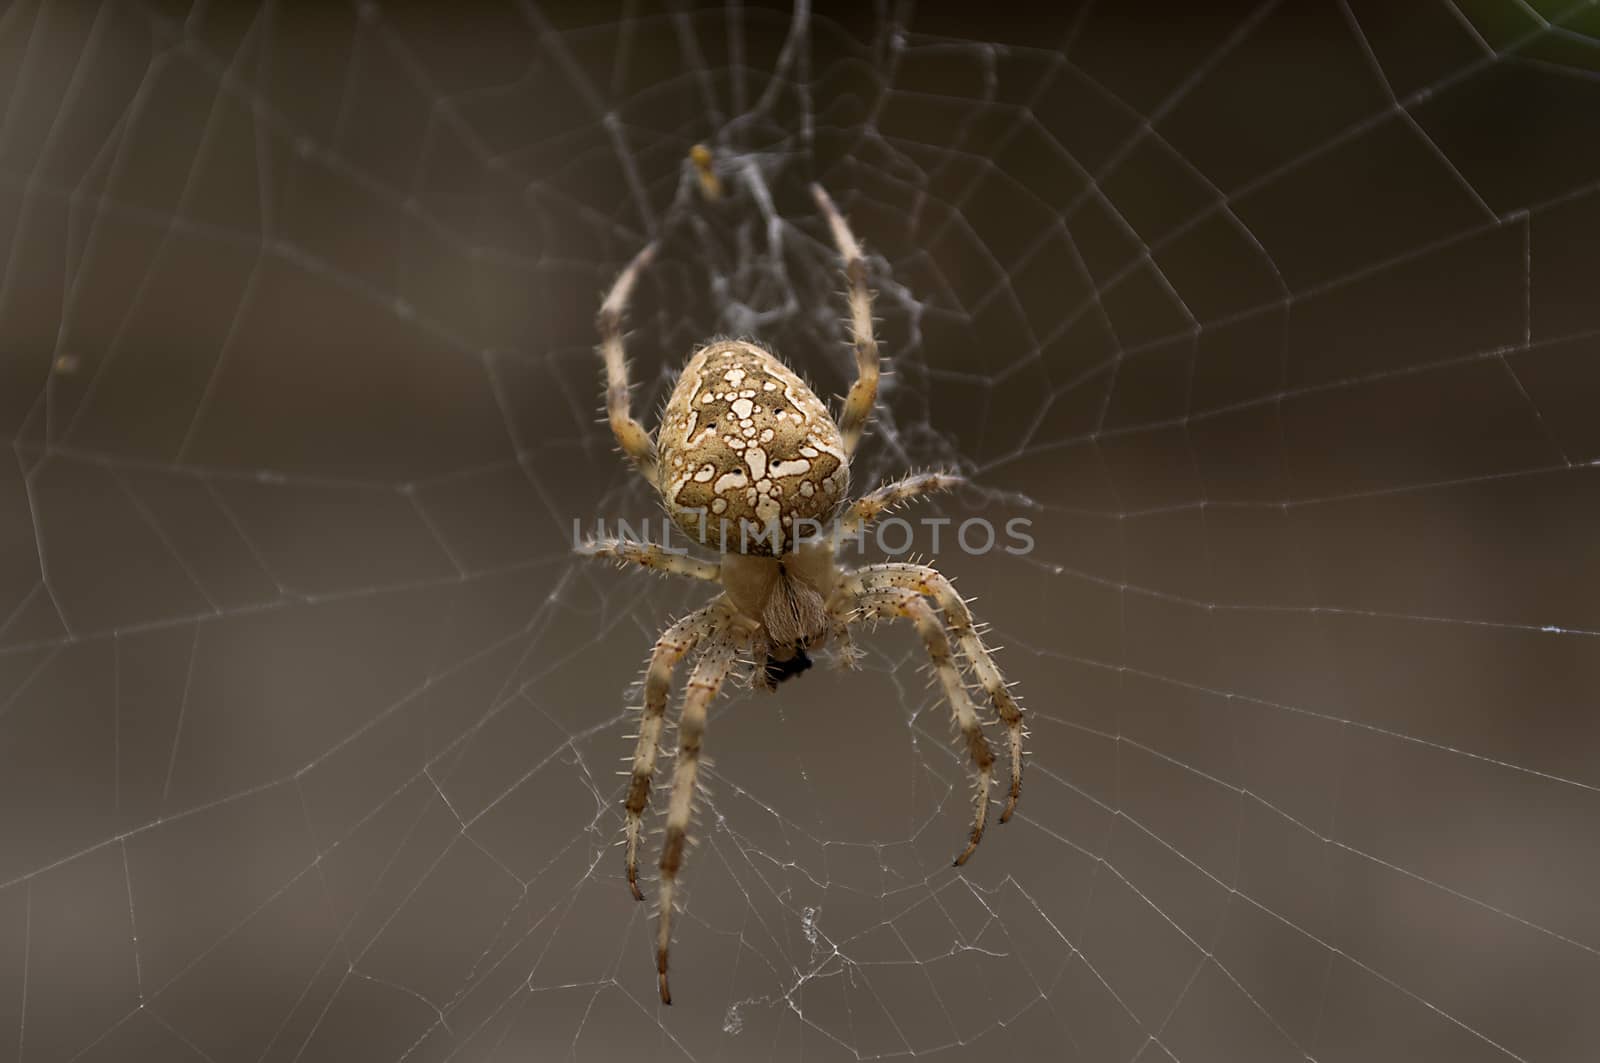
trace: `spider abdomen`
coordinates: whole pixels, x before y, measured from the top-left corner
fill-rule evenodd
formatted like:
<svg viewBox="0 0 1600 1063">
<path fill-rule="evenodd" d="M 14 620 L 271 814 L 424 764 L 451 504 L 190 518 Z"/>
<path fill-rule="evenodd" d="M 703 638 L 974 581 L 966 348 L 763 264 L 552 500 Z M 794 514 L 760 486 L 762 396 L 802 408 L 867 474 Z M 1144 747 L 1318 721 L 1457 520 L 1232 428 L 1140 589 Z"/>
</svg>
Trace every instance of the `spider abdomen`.
<svg viewBox="0 0 1600 1063">
<path fill-rule="evenodd" d="M 770 353 L 746 340 L 721 340 L 700 349 L 690 359 L 665 408 L 658 435 L 658 489 L 671 518 L 692 539 L 726 553 L 781 554 L 790 551 L 801 537 L 818 534 L 848 494 L 849 466 L 839 430 L 823 402 L 800 377 Z"/>
</svg>

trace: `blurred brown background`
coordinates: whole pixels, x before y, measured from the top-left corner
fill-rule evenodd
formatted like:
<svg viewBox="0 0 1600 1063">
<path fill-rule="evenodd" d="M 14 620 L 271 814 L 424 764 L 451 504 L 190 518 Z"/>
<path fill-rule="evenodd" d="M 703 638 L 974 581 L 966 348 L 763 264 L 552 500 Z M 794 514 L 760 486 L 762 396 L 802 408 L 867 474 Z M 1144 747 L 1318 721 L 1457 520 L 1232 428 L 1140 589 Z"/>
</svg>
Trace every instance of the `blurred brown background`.
<svg viewBox="0 0 1600 1063">
<path fill-rule="evenodd" d="M 0 10 L 0 430 L 14 445 L 0 468 L 0 1060 L 290 1061 L 1048 1059 L 1111 1061 L 1600 1059 L 1600 549 L 1600 12 L 1595 5 L 1497 0 L 1065 5 L 1051 14 L 972 4 L 768 5 L 45 2 Z M 976 485 L 918 513 L 1032 520 L 1033 553 L 934 557 L 971 594 L 1030 713 L 1032 756 L 1019 815 L 954 871 L 967 816 L 964 768 L 906 630 L 867 634 L 864 673 L 816 669 L 771 698 L 734 688 L 710 722 L 711 771 L 674 952 L 674 1007 L 655 1003 L 651 909 L 628 898 L 617 840 L 632 677 L 659 629 L 707 590 L 573 561 L 572 524 L 656 514 L 599 422 L 592 310 L 621 263 L 653 236 L 663 249 L 630 314 L 637 410 L 652 412 L 693 343 L 718 332 L 762 335 L 830 395 L 849 384 L 836 261 L 803 190 L 824 181 L 871 251 L 890 376 L 855 478 L 861 490 L 912 467 L 959 466 Z M 704 203 L 685 157 L 709 143 L 729 195 Z"/>
</svg>

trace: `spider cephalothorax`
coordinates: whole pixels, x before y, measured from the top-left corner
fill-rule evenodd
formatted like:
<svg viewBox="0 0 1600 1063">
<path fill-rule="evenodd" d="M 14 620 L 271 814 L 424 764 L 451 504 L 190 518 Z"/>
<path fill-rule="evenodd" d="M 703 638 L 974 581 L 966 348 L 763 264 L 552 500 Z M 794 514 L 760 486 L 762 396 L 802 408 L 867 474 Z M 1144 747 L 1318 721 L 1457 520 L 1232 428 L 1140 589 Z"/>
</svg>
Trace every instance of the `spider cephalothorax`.
<svg viewBox="0 0 1600 1063">
<path fill-rule="evenodd" d="M 715 340 L 693 353 L 664 410 L 655 438 L 631 416 L 621 322 L 632 288 L 653 255 L 653 244 L 640 252 L 619 277 L 599 311 L 609 420 L 620 447 L 656 490 L 675 523 L 697 543 L 718 550 L 720 561 L 694 559 L 647 543 L 609 539 L 586 544 L 582 552 L 719 584 L 722 590 L 709 604 L 673 623 L 658 639 L 646 671 L 641 719 L 626 802 L 626 862 L 628 885 L 639 900 L 638 852 L 674 667 L 688 654 L 699 655 L 685 691 L 660 869 L 660 905 L 656 952 L 661 1000 L 670 1004 L 667 970 L 675 889 L 687 844 L 707 712 L 739 653 L 760 661 L 754 679 L 769 690 L 811 666 L 808 652 L 838 642 L 841 662 L 850 664 L 849 627 L 860 620 L 899 617 L 912 620 L 922 638 L 972 765 L 976 785 L 971 832 L 956 865 L 969 858 L 985 832 L 995 759 L 961 667 L 967 666 L 1007 732 L 1010 785 L 1001 823 L 1011 816 L 1020 795 L 1024 731 L 1021 711 L 984 644 L 969 609 L 946 577 L 927 564 L 881 563 L 852 570 L 838 563 L 835 545 L 895 504 L 960 482 L 954 474 L 928 473 L 909 477 L 852 501 L 848 499 L 850 461 L 873 408 L 879 372 L 865 260 L 845 221 L 820 185 L 811 188 L 845 263 L 858 374 L 836 419 L 802 379 L 768 350 L 746 340 Z"/>
</svg>

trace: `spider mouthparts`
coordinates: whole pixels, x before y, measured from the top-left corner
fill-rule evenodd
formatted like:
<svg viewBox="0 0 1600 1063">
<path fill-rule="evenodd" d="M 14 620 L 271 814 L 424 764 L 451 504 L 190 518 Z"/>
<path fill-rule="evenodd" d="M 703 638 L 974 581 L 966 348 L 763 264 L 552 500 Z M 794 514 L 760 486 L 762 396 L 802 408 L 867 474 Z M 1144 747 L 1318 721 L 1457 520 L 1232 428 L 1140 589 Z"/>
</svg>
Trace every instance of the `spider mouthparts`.
<svg viewBox="0 0 1600 1063">
<path fill-rule="evenodd" d="M 775 689 L 777 685 L 804 672 L 813 666 L 813 662 L 802 646 L 797 645 L 792 656 L 782 660 L 775 658 L 769 654 L 766 658 L 763 668 L 764 677 L 769 688 Z"/>
</svg>

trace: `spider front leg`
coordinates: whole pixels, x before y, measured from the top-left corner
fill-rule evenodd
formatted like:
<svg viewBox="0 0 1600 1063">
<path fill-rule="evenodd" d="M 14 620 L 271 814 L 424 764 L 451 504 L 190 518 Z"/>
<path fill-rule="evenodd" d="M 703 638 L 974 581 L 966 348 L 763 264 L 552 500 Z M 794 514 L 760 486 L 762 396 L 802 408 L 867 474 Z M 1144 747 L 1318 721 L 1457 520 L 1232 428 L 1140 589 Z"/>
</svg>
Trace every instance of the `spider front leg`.
<svg viewBox="0 0 1600 1063">
<path fill-rule="evenodd" d="M 624 347 L 622 324 L 632 290 L 640 274 L 653 258 L 654 248 L 652 243 L 640 251 L 622 272 L 605 298 L 597 317 L 597 328 L 601 337 L 601 349 L 607 380 L 606 398 L 609 422 L 620 447 L 647 481 L 654 483 L 656 471 L 656 447 L 648 431 L 631 415 L 628 371 Z"/>
<path fill-rule="evenodd" d="M 697 559 L 667 550 L 658 544 L 621 539 L 600 539 L 586 542 L 577 546 L 574 551 L 583 556 L 614 560 L 620 565 L 633 564 L 658 572 L 713 582 L 720 580 L 720 567 L 717 563 Z"/>
<path fill-rule="evenodd" d="M 951 489 L 967 482 L 963 476 L 946 472 L 931 472 L 908 476 L 861 497 L 851 504 L 840 519 L 837 534 L 840 540 L 857 534 L 869 523 L 890 508 L 931 492 Z"/>
<path fill-rule="evenodd" d="M 719 599 L 673 623 L 657 640 L 648 666 L 644 686 L 644 703 L 632 766 L 630 787 L 626 800 L 626 860 L 628 884 L 636 901 L 644 899 L 637 880 L 637 855 L 642 832 L 642 814 L 648 803 L 672 675 L 676 666 L 696 645 L 720 632 L 728 617 L 727 603 Z"/>
<path fill-rule="evenodd" d="M 923 597 L 913 590 L 890 587 L 872 590 L 853 579 L 847 583 L 847 591 L 836 603 L 836 610 L 863 616 L 900 617 L 910 619 L 918 630 L 951 709 L 953 718 L 965 741 L 976 779 L 974 819 L 967 847 L 954 859 L 954 866 L 962 866 L 980 844 L 987 821 L 994 757 L 952 653 L 945 627 Z"/>
<path fill-rule="evenodd" d="M 702 745 L 709 709 L 734 661 L 734 647 L 727 639 L 719 639 L 708 647 L 699 660 L 688 682 L 679 723 L 679 743 L 666 822 L 666 832 L 660 863 L 661 876 L 658 921 L 657 958 L 659 990 L 663 1004 L 672 1004 L 667 973 L 675 887 L 686 851 Z"/>
<path fill-rule="evenodd" d="M 1022 711 L 978 632 L 970 609 L 947 577 L 930 566 L 910 563 L 887 562 L 868 566 L 857 571 L 852 578 L 868 589 L 905 588 L 934 599 L 942 610 L 947 624 L 956 637 L 1007 732 L 1010 758 L 1010 787 L 1006 806 L 1000 818 L 1001 823 L 1008 822 L 1020 798 L 1023 763 L 1024 732 Z"/>
<path fill-rule="evenodd" d="M 872 320 L 872 293 L 867 285 L 866 264 L 859 244 L 827 192 L 817 183 L 811 186 L 814 199 L 825 218 L 845 264 L 845 273 L 850 286 L 848 297 L 852 338 L 856 352 L 858 376 L 847 395 L 837 423 L 846 455 L 854 453 L 873 410 L 879 381 L 880 357 Z"/>
</svg>

